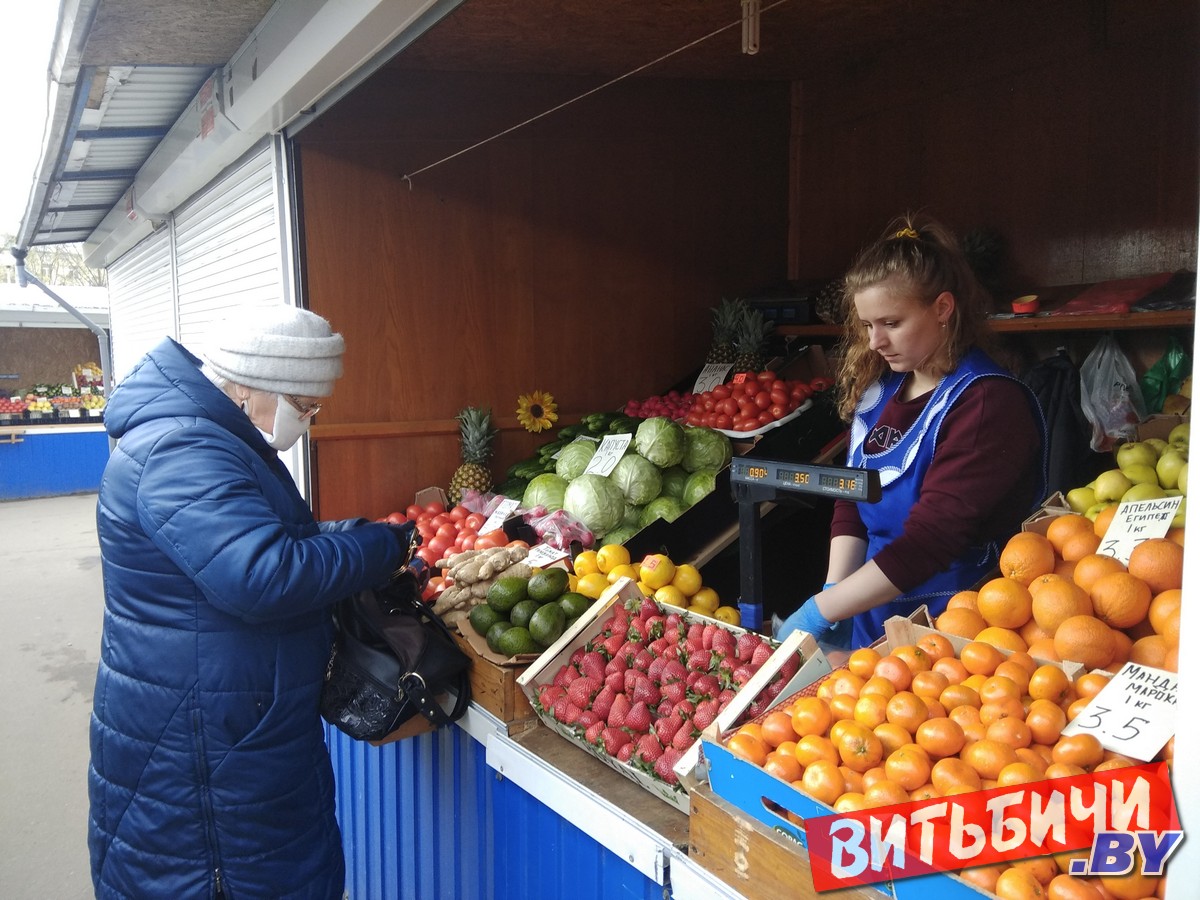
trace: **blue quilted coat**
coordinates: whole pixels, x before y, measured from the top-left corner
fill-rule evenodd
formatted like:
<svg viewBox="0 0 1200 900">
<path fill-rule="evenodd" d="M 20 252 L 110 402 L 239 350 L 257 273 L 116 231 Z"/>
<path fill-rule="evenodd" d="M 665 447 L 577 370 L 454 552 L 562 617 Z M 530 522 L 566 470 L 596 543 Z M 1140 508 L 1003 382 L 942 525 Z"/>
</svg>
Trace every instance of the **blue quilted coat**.
<svg viewBox="0 0 1200 900">
<path fill-rule="evenodd" d="M 385 526 L 360 520 L 317 524 L 282 463 L 244 413 L 199 371 L 200 360 L 169 338 L 147 355 L 113 393 L 104 418 L 109 434 L 119 441 L 102 478 L 97 513 L 106 605 L 91 728 L 89 848 L 96 895 L 105 898 L 211 898 L 220 890 L 228 898 L 342 898 L 344 877 L 343 853 L 334 813 L 333 778 L 318 711 L 318 697 L 332 641 L 330 604 L 356 591 L 384 581 L 400 560 L 399 543 Z"/>
</svg>

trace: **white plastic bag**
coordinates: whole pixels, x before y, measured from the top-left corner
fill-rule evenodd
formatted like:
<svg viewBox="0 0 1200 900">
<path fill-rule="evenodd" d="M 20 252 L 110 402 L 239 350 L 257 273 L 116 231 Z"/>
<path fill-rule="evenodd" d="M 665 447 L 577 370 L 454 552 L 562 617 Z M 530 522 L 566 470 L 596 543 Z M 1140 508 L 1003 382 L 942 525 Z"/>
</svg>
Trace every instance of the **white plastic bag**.
<svg viewBox="0 0 1200 900">
<path fill-rule="evenodd" d="M 1090 445 L 1095 452 L 1108 452 L 1121 443 L 1136 439 L 1136 427 L 1145 417 L 1145 406 L 1142 394 L 1132 366 L 1111 334 L 1106 334 L 1084 360 L 1080 370 L 1082 410 L 1092 426 Z"/>
</svg>

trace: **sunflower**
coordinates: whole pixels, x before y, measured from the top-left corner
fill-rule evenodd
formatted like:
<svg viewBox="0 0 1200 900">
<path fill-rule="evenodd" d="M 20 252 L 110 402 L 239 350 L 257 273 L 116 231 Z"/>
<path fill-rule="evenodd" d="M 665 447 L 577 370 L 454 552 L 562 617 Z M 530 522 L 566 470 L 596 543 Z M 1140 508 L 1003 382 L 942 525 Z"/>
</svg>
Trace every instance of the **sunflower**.
<svg viewBox="0 0 1200 900">
<path fill-rule="evenodd" d="M 517 419 L 528 432 L 537 433 L 550 428 L 558 419 L 556 402 L 550 393 L 534 390 L 530 394 L 518 396 Z"/>
</svg>

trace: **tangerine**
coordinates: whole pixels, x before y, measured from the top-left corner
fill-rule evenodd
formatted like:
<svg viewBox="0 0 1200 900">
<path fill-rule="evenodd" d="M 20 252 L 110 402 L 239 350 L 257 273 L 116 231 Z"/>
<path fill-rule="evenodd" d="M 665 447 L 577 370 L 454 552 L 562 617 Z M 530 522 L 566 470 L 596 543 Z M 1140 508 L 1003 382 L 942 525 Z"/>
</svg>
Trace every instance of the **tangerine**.
<svg viewBox="0 0 1200 900">
<path fill-rule="evenodd" d="M 1043 772 L 1030 763 L 1019 759 L 1018 761 L 1005 766 L 1000 772 L 996 780 L 998 786 L 1011 786 L 1039 781 L 1043 779 Z"/>
<path fill-rule="evenodd" d="M 917 646 L 923 650 L 931 662 L 931 669 L 938 660 L 956 657 L 953 645 L 946 636 L 935 632 L 930 632 L 918 640 Z"/>
<path fill-rule="evenodd" d="M 1011 867 L 1000 874 L 995 885 L 994 892 L 1001 900 L 1042 900 L 1046 895 L 1046 889 L 1029 870 Z"/>
<path fill-rule="evenodd" d="M 897 689 L 893 682 L 880 675 L 872 675 L 864 684 L 860 692 L 860 699 L 864 696 L 870 694 L 874 694 L 882 696 L 886 699 L 894 695 Z"/>
<path fill-rule="evenodd" d="M 833 715 L 828 703 L 817 697 L 803 697 L 798 699 L 792 704 L 790 720 L 790 725 L 793 735 L 792 740 L 810 735 L 823 735 L 828 731 L 833 723 Z"/>
<path fill-rule="evenodd" d="M 905 660 L 894 654 L 889 654 L 880 658 L 875 667 L 874 674 L 884 678 L 891 682 L 897 691 L 905 691 L 911 685 L 913 672 Z"/>
<path fill-rule="evenodd" d="M 871 677 L 874 673 L 874 669 L 881 656 L 879 652 L 870 647 L 862 647 L 853 651 L 848 658 L 846 664 L 852 673 L 865 680 Z"/>
<path fill-rule="evenodd" d="M 1042 661 L 1059 662 L 1061 660 L 1055 648 L 1053 638 L 1043 638 L 1031 643 L 1028 649 L 1029 654 L 1036 659 Z"/>
<path fill-rule="evenodd" d="M 865 789 L 863 796 L 868 807 L 876 807 L 893 805 L 899 803 L 909 802 L 909 791 L 895 781 L 886 778 L 876 782 Z"/>
<path fill-rule="evenodd" d="M 990 893 L 995 893 L 995 889 L 999 875 L 1009 867 L 1007 863 L 985 866 L 979 866 L 961 870 L 957 873 L 959 877 L 971 884 Z"/>
<path fill-rule="evenodd" d="M 766 744 L 774 750 L 786 742 L 795 742 L 797 736 L 792 725 L 792 716 L 788 713 L 781 710 L 773 710 L 763 720 L 761 724 L 763 739 Z M 790 782 L 795 779 L 783 779 Z"/>
<path fill-rule="evenodd" d="M 803 770 L 801 781 L 802 789 L 817 800 L 827 804 L 833 804 L 846 790 L 845 780 L 837 765 L 827 760 L 819 760 Z"/>
<path fill-rule="evenodd" d="M 1005 766 L 1018 761 L 1014 746 L 1008 743 L 986 738 L 967 745 L 960 754 L 960 758 L 975 770 L 982 779 L 996 779 Z"/>
<path fill-rule="evenodd" d="M 794 756 L 773 752 L 769 752 L 763 765 L 765 771 L 787 783 L 791 783 L 799 779 L 806 770 L 800 764 Z"/>
<path fill-rule="evenodd" d="M 959 684 L 967 678 L 970 674 L 965 668 L 959 659 L 955 657 L 945 657 L 935 661 L 931 671 L 944 675 L 952 685 Z"/>
<path fill-rule="evenodd" d="M 1029 695 L 1034 701 L 1045 700 L 1058 704 L 1067 698 L 1071 692 L 1072 686 L 1070 679 L 1059 666 L 1043 664 L 1030 677 L 1028 688 Z"/>
<path fill-rule="evenodd" d="M 1114 628 L 1112 632 L 1114 643 L 1114 649 L 1112 658 L 1108 664 L 1109 668 L 1116 670 L 1120 668 L 1129 658 L 1132 651 L 1133 640 L 1124 631 Z"/>
<path fill-rule="evenodd" d="M 836 747 L 831 739 L 822 735 L 813 734 L 802 737 L 796 744 L 793 754 L 802 766 L 807 767 L 820 760 L 826 760 L 836 764 L 840 762 L 840 757 Z"/>
<path fill-rule="evenodd" d="M 1015 749 L 1028 748 L 1033 741 L 1031 730 L 1023 719 L 1011 716 L 998 718 L 987 726 L 986 740 L 992 740 L 1007 744 Z"/>
<path fill-rule="evenodd" d="M 1141 638 L 1133 643 L 1129 656 L 1129 661 L 1142 665 L 1158 668 L 1162 668 L 1170 648 L 1162 635 L 1154 634 Z"/>
<path fill-rule="evenodd" d="M 915 790 L 928 782 L 931 771 L 931 763 L 925 752 L 915 745 L 907 745 L 889 754 L 883 766 L 888 779 L 898 784 L 908 792 Z"/>
<path fill-rule="evenodd" d="M 739 731 L 729 738 L 727 747 L 731 753 L 761 768 L 765 763 L 767 758 L 767 748 L 764 742 L 750 733 Z"/>
<path fill-rule="evenodd" d="M 1089 770 L 1103 761 L 1104 750 L 1099 741 L 1093 734 L 1082 732 L 1066 737 L 1060 738 L 1054 746 L 1052 753 L 1053 762 L 1074 765 Z"/>
<path fill-rule="evenodd" d="M 928 719 L 928 708 L 925 702 L 915 694 L 909 691 L 900 691 L 886 702 L 886 720 L 904 728 L 911 734 L 915 733 L 920 724 Z"/>
<path fill-rule="evenodd" d="M 994 673 L 995 669 L 1005 658 L 1004 654 L 996 647 L 989 643 L 978 641 L 970 641 L 960 651 L 959 656 L 966 670 L 973 675 L 989 676 Z"/>
<path fill-rule="evenodd" d="M 912 741 L 912 734 L 898 724 L 885 721 L 872 729 L 883 745 L 885 758 L 893 752 Z"/>
<path fill-rule="evenodd" d="M 956 755 L 937 760 L 932 767 L 930 778 L 931 782 L 941 795 L 947 795 L 956 789 L 965 788 L 969 791 L 978 791 L 981 786 L 981 780 L 978 772 Z"/>
<path fill-rule="evenodd" d="M 914 644 L 900 646 L 892 651 L 892 655 L 896 656 L 906 663 L 912 675 L 931 670 L 932 661 L 926 654 L 924 650 Z"/>
<path fill-rule="evenodd" d="M 1111 681 L 1111 676 L 1101 672 L 1089 672 L 1076 679 L 1074 686 L 1080 698 L 1085 698 L 1089 699 L 1099 693 Z"/>
<path fill-rule="evenodd" d="M 856 724 L 852 729 L 848 729 L 843 735 L 837 745 L 842 763 L 855 771 L 864 772 L 880 763 L 883 752 L 882 742 L 873 732 L 860 725 Z"/>
<path fill-rule="evenodd" d="M 926 751 L 935 760 L 956 755 L 961 751 L 965 743 L 965 734 L 961 725 L 948 717 L 940 717 L 933 719 L 929 719 L 919 725 L 915 736 L 917 745 Z"/>
<path fill-rule="evenodd" d="M 1047 887 L 1047 894 L 1048 900 L 1103 900 L 1103 896 L 1086 880 L 1063 873 L 1055 876 Z"/>
<path fill-rule="evenodd" d="M 949 679 L 943 673 L 932 671 L 919 672 L 914 676 L 911 686 L 911 691 L 924 699 L 937 699 L 950 685 Z"/>
<path fill-rule="evenodd" d="M 1035 578 L 1053 571 L 1056 563 L 1055 548 L 1047 538 L 1035 532 L 1019 532 L 1010 538 L 1001 552 L 999 566 L 1002 575 L 1018 582 L 1023 586 L 1027 585 Z M 983 590 L 980 589 L 981 612 Z"/>
</svg>

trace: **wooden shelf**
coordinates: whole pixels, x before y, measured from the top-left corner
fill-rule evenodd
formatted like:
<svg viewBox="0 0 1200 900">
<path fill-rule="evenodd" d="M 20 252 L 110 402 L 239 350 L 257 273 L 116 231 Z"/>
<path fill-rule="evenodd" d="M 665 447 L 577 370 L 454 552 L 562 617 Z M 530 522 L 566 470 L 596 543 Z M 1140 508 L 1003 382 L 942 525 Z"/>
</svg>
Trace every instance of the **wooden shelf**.
<svg viewBox="0 0 1200 900">
<path fill-rule="evenodd" d="M 1191 309 L 1117 314 L 1082 315 L 1039 315 L 988 319 L 993 332 L 1008 333 L 1150 329 L 1193 327 L 1195 314 Z M 802 326 L 792 325 L 776 326 L 777 333 L 786 336 L 819 337 L 840 337 L 843 329 L 838 325 L 819 324 Z"/>
</svg>

